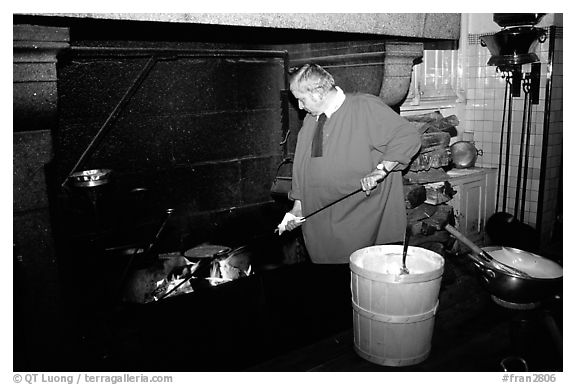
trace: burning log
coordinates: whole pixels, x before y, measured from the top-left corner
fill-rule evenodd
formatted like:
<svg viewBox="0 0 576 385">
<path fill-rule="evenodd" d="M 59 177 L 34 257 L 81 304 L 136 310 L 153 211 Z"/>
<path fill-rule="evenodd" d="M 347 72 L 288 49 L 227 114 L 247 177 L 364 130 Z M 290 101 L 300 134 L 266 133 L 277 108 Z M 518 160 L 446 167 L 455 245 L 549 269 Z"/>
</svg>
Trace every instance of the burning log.
<svg viewBox="0 0 576 385">
<path fill-rule="evenodd" d="M 253 271 L 250 262 L 252 254 L 245 246 L 231 251 L 229 247 L 224 249 L 227 251 L 206 256 L 205 250 L 218 250 L 222 248 L 212 245 L 202 245 L 196 248 L 189 250 L 183 255 L 178 252 L 159 255 L 157 260 L 151 266 L 136 270 L 132 273 L 122 297 L 125 302 L 140 303 L 149 303 L 169 297 L 193 292 L 199 288 L 214 286 L 252 275 Z M 199 256 L 197 259 L 189 256 Z"/>
<path fill-rule="evenodd" d="M 178 253 L 161 254 L 156 261 L 147 267 L 134 270 L 128 278 L 122 297 L 123 301 L 137 303 L 145 303 L 154 301 L 156 296 L 165 289 L 166 289 L 170 282 L 182 275 L 184 268 L 192 264 L 187 259 Z"/>
<path fill-rule="evenodd" d="M 215 259 L 212 263 L 212 266 L 210 274 L 210 282 L 213 286 L 240 278 L 249 276 L 252 271 L 251 266 L 246 255 L 241 254 L 237 249 L 237 253 L 232 253 L 224 258 L 219 260 Z"/>
</svg>

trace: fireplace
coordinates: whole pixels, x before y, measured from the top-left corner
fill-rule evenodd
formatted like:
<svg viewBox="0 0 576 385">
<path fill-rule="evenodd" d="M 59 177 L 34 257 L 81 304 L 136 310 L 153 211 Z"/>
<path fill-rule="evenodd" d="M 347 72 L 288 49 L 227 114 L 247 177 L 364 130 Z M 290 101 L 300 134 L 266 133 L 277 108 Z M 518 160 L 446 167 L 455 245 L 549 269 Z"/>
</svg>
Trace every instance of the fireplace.
<svg viewBox="0 0 576 385">
<path fill-rule="evenodd" d="M 284 264 L 299 246 L 282 244 L 273 232 L 285 209 L 270 197 L 270 185 L 281 160 L 292 153 L 302 118 L 287 93 L 286 70 L 312 60 L 330 69 L 345 90 L 369 92 L 381 97 L 395 108 L 408 93 L 412 64 L 422 54 L 423 40 L 457 40 L 459 33 L 459 14 L 318 14 L 166 15 L 144 14 L 31 14 L 14 16 L 14 225 L 15 265 L 22 273 L 25 290 L 19 294 L 23 303 L 42 303 L 42 309 L 27 310 L 22 316 L 28 328 L 19 334 L 29 344 L 44 346 L 36 351 L 48 351 L 55 342 L 51 333 L 26 334 L 30 330 L 44 330 L 52 324 L 62 328 L 61 305 L 64 293 L 86 288 L 87 278 L 116 276 L 121 279 L 126 263 L 144 263 L 121 253 L 145 248 L 152 242 L 158 253 L 182 252 L 205 242 L 235 248 L 250 244 L 263 271 Z M 64 185 L 70 173 L 89 169 L 111 169 L 110 184 L 87 189 Z M 112 303 L 118 292 L 113 280 L 101 280 L 88 285 L 95 304 Z M 157 238 L 167 208 L 175 210 Z M 258 284 L 260 278 L 256 275 L 233 286 Z M 44 358 L 26 356 L 24 361 L 41 362 Z"/>
</svg>

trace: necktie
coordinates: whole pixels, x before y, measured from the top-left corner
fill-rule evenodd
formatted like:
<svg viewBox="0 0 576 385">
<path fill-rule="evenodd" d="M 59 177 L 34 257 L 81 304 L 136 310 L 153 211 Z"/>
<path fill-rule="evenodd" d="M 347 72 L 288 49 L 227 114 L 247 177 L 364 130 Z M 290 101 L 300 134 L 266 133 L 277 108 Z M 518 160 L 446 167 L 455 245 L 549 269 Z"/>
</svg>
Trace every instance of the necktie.
<svg viewBox="0 0 576 385">
<path fill-rule="evenodd" d="M 326 121 L 327 117 L 323 112 L 319 117 L 317 122 L 316 129 L 312 144 L 311 155 L 313 157 L 322 157 L 323 133 L 323 127 Z"/>
</svg>

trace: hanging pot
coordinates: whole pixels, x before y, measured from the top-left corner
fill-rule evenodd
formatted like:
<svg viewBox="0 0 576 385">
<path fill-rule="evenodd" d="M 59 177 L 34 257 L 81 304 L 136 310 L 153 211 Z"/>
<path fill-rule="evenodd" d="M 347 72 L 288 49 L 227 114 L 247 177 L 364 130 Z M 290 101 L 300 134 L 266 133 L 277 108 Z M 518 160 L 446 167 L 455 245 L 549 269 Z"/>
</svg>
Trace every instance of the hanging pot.
<svg viewBox="0 0 576 385">
<path fill-rule="evenodd" d="M 493 13 L 493 21 L 503 28 L 513 27 L 520 26 L 533 26 L 539 23 L 546 13 Z"/>
<path fill-rule="evenodd" d="M 528 63 L 538 62 L 539 58 L 534 51 L 538 43 L 543 43 L 546 39 L 546 30 L 542 28 L 521 26 L 502 30 L 492 35 L 482 36 L 479 41 L 483 47 L 487 47 L 492 55 L 487 64 L 490 66 L 497 66 L 503 69 L 509 70 L 516 66 Z"/>
<path fill-rule="evenodd" d="M 471 142 L 467 141 L 459 141 L 454 143 L 450 147 L 450 151 L 452 162 L 455 168 L 467 168 L 474 167 L 478 156 L 482 156 L 484 151 L 476 149 L 475 145 Z"/>
<path fill-rule="evenodd" d="M 72 173 L 68 178 L 68 179 L 74 187 L 93 187 L 102 185 L 107 184 L 110 180 L 112 170 L 108 169 L 93 169 Z"/>
</svg>

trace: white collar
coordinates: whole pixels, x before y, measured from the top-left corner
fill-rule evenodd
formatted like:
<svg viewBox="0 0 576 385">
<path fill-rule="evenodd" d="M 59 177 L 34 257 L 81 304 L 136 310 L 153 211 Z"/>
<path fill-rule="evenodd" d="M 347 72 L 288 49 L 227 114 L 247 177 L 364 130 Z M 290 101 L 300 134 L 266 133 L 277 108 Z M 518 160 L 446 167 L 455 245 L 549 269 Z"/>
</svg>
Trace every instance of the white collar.
<svg viewBox="0 0 576 385">
<path fill-rule="evenodd" d="M 346 97 L 344 93 L 340 87 L 336 86 L 336 94 L 333 99 L 332 103 L 327 108 L 324 112 L 326 114 L 327 118 L 330 118 L 332 114 L 338 110 L 344 102 L 344 101 Z"/>
</svg>

